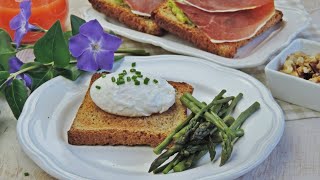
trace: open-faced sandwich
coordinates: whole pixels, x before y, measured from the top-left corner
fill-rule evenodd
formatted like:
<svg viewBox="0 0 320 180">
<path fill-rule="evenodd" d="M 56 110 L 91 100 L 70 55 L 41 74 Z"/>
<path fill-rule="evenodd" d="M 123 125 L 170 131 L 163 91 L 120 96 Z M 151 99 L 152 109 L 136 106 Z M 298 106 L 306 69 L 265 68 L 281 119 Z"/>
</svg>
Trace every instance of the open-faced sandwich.
<svg viewBox="0 0 320 180">
<path fill-rule="evenodd" d="M 178 82 L 168 82 L 160 77 L 144 74 L 132 67 L 132 69 L 120 73 L 100 74 L 93 75 L 89 88 L 73 122 L 72 126 L 68 132 L 68 143 L 75 145 L 145 145 L 156 146 L 180 123 L 186 119 L 187 108 L 182 105 L 179 99 L 184 93 L 192 93 L 193 89 L 190 84 Z"/>
<path fill-rule="evenodd" d="M 151 12 L 159 6 L 164 0 L 89 0 L 93 7 L 93 8 L 109 17 L 114 18 L 131 28 L 142 32 L 158 36 L 163 35 L 164 31 L 151 19 Z"/>
<path fill-rule="evenodd" d="M 158 25 L 164 29 L 186 40 L 191 42 L 201 49 L 221 56 L 233 58 L 240 47 L 246 44 L 255 37 L 266 31 L 282 20 L 283 13 L 275 9 L 274 0 L 167 0 L 157 8 L 153 13 L 153 17 Z"/>
</svg>

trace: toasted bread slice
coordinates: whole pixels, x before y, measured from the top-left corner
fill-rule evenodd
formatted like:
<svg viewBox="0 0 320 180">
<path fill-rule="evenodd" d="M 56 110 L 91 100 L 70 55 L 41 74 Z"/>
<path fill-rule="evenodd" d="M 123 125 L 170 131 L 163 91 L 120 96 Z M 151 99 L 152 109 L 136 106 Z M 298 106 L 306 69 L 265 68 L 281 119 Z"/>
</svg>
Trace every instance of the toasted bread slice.
<svg viewBox="0 0 320 180">
<path fill-rule="evenodd" d="M 88 1 L 92 4 L 93 8 L 109 17 L 116 19 L 131 28 L 142 32 L 154 35 L 160 36 L 164 34 L 164 30 L 159 27 L 153 20 L 147 17 L 143 17 L 135 14 L 131 12 L 131 10 L 128 5 L 123 4 L 119 4 L 118 0 L 90 0 Z"/>
<path fill-rule="evenodd" d="M 187 83 L 169 82 L 176 90 L 176 103 L 168 110 L 160 114 L 156 114 L 146 117 L 127 117 L 110 114 L 100 109 L 92 100 L 90 96 L 90 89 L 88 90 L 71 127 L 68 133 L 68 140 L 69 144 L 78 145 L 130 145 L 128 146 L 137 145 L 149 145 L 153 147 L 157 146 L 177 125 L 186 119 L 187 109 L 182 104 L 179 99 L 186 92 L 192 93 L 193 87 Z M 91 80 L 91 84 L 101 76 L 98 74 L 94 74 Z"/>
<path fill-rule="evenodd" d="M 273 17 L 257 32 L 255 36 L 249 39 L 236 42 L 218 43 L 211 43 L 210 38 L 199 29 L 193 26 L 180 22 L 172 12 L 171 8 L 169 7 L 167 2 L 163 2 L 153 13 L 152 16 L 157 24 L 164 29 L 194 44 L 199 48 L 206 51 L 222 56 L 230 58 L 233 58 L 237 52 L 238 48 L 247 44 L 254 38 L 258 36 L 272 27 L 276 24 L 282 21 L 283 16 L 282 12 L 277 10 Z"/>
</svg>

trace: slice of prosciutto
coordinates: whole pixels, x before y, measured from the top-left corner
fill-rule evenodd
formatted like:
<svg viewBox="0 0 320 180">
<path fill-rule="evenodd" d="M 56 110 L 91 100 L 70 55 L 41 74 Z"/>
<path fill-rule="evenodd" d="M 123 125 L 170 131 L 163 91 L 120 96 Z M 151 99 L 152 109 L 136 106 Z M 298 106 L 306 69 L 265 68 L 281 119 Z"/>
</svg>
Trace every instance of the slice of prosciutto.
<svg viewBox="0 0 320 180">
<path fill-rule="evenodd" d="M 131 10 L 133 13 L 138 15 L 150 17 L 151 16 L 151 12 L 159 6 L 164 0 L 125 0 L 126 3 L 130 6 Z"/>
<path fill-rule="evenodd" d="M 251 38 L 262 28 L 275 13 L 274 3 L 273 2 L 260 7 L 254 9 L 238 11 L 234 12 L 212 13 L 206 12 L 192 6 L 185 4 L 176 2 L 177 4 L 191 21 L 203 32 L 210 38 L 212 43 L 235 42 Z"/>
<path fill-rule="evenodd" d="M 267 4 L 273 3 L 274 0 L 184 0 L 185 3 L 207 12 L 233 12 L 241 10 L 254 9 L 263 6 Z"/>
</svg>

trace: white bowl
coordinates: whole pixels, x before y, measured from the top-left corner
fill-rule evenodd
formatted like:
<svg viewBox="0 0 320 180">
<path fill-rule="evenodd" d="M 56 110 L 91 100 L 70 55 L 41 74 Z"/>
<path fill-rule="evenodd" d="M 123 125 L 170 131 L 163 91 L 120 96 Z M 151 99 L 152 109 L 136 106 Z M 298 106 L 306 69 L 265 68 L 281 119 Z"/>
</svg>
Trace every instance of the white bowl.
<svg viewBox="0 0 320 180">
<path fill-rule="evenodd" d="M 284 73 L 279 71 L 286 59 L 288 55 L 298 51 L 301 51 L 309 55 L 314 55 L 320 52 L 320 43 L 308 40 L 302 39 L 298 39 L 293 42 L 272 60 L 269 62 L 265 68 L 266 77 L 268 82 L 268 84 L 274 97 L 279 99 L 285 101 L 308 108 L 318 111 L 320 111 L 320 95 L 319 97 L 320 89 L 320 84 L 315 83 L 301 78 L 290 75 Z"/>
</svg>

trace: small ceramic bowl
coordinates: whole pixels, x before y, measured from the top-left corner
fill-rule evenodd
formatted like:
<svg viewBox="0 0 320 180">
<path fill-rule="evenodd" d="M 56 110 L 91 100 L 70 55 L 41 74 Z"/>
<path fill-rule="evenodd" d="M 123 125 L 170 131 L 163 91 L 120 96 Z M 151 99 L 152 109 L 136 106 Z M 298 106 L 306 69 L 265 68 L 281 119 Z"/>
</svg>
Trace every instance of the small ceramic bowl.
<svg viewBox="0 0 320 180">
<path fill-rule="evenodd" d="M 287 57 L 294 52 L 301 51 L 309 55 L 314 55 L 320 52 L 320 43 L 308 40 L 302 39 L 298 39 L 293 42 L 272 60 L 269 62 L 265 68 L 266 77 L 268 82 L 268 84 L 274 97 L 279 99 L 285 101 L 308 108 L 318 111 L 320 111 L 320 84 L 309 81 L 302 78 L 297 77 L 290 75 L 284 73 L 279 71 L 284 63 Z"/>
</svg>

